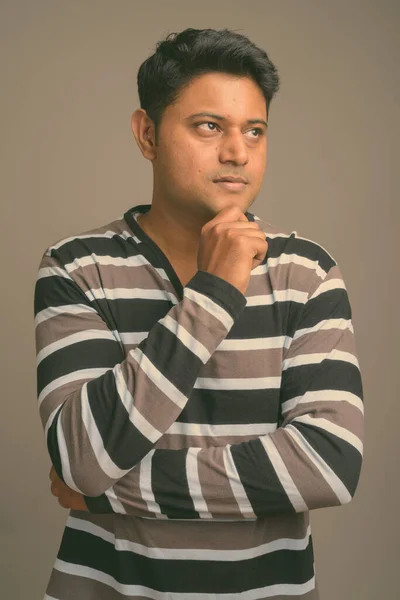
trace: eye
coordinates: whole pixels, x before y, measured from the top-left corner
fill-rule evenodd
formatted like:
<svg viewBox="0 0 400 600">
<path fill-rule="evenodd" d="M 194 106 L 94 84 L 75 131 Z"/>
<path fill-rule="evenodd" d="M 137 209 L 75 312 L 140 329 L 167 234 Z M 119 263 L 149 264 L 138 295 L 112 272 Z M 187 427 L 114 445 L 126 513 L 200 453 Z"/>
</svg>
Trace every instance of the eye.
<svg viewBox="0 0 400 600">
<path fill-rule="evenodd" d="M 260 128 L 252 128 L 254 129 L 249 130 L 254 132 L 254 131 L 258 132 L 258 136 L 256 137 L 262 137 L 264 134 L 264 130 Z"/>
<path fill-rule="evenodd" d="M 201 123 L 197 123 L 196 126 L 205 125 L 211 125 L 218 126 L 217 123 L 213 122 L 199 122 Z M 207 131 L 215 131 L 213 130 L 207 129 L 209 130 Z"/>
<path fill-rule="evenodd" d="M 264 130 L 260 128 L 253 128 L 248 131 L 257 132 L 257 136 L 250 136 L 256 139 L 262 137 L 264 134 Z M 195 124 L 196 127 L 199 127 L 201 125 L 211 125 L 218 128 L 218 124 L 214 122 L 209 121 L 207 122 L 200 122 Z M 207 131 L 211 132 L 216 130 L 214 129 L 210 129 L 208 128 L 207 130 L 203 129 L 203 131 Z"/>
</svg>

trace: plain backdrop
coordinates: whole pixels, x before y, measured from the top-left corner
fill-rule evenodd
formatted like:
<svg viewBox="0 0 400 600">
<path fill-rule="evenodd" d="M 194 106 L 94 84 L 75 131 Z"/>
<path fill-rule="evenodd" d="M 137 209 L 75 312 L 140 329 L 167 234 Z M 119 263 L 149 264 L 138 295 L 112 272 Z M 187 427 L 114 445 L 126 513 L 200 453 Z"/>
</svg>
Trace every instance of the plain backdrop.
<svg viewBox="0 0 400 600">
<path fill-rule="evenodd" d="M 191 2 L 180 0 L 138 2 L 131 0 L 4 0 L 0 2 L 1 232 L 1 421 L 0 596 L 8 600 L 40 600 L 43 596 L 68 514 L 50 493 L 50 463 L 37 410 L 33 310 L 33 290 L 38 264 L 44 250 L 57 239 L 108 223 L 134 205 L 152 202 L 152 167 L 141 155 L 130 129 L 130 115 L 139 105 L 136 80 L 138 68 L 167 33 L 188 28 L 233 28 L 266 50 L 281 76 L 281 89 L 272 102 L 268 130 L 268 163 L 260 195 L 249 210 L 279 227 L 292 230 L 323 245 L 339 263 L 349 293 L 365 395 L 366 434 L 363 470 L 354 500 L 346 506 L 311 511 L 317 575 L 323 600 L 395 600 L 398 596 L 399 424 L 400 420 L 398 363 L 399 273 L 397 252 L 399 225 L 399 110 L 400 2 L 385 0 L 320 0 L 213 1 Z"/>
</svg>

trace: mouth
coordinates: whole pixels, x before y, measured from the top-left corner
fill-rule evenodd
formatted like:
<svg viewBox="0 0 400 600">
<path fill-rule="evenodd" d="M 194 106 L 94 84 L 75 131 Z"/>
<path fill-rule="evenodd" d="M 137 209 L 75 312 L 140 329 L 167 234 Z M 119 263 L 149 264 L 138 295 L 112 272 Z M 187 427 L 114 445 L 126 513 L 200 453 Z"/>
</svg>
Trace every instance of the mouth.
<svg viewBox="0 0 400 600">
<path fill-rule="evenodd" d="M 213 182 L 217 184 L 225 190 L 239 192 L 245 189 L 247 185 L 247 183 L 243 181 L 239 181 L 218 180 Z"/>
</svg>

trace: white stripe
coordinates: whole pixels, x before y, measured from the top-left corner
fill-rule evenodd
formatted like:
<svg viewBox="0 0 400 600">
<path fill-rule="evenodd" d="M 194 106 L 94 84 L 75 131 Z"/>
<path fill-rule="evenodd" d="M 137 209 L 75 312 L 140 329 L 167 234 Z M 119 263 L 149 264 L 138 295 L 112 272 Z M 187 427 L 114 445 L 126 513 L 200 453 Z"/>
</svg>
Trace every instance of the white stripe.
<svg viewBox="0 0 400 600">
<path fill-rule="evenodd" d="M 305 257 L 301 255 L 295 254 L 287 254 L 283 252 L 279 256 L 274 258 L 272 257 L 267 259 L 267 264 L 268 268 L 272 268 L 286 264 L 289 265 L 294 264 L 299 265 L 308 269 L 315 272 L 321 279 L 325 279 L 326 273 L 320 266 L 317 260 L 312 260 Z M 252 273 L 256 271 L 255 268 Z M 264 265 L 260 265 L 259 267 Z"/>
<path fill-rule="evenodd" d="M 79 268 L 83 268 L 87 266 L 99 264 L 103 266 L 107 266 L 111 265 L 117 267 L 121 266 L 132 267 L 136 267 L 149 264 L 149 261 L 142 255 L 122 257 L 121 256 L 115 257 L 108 255 L 97 255 L 95 252 L 82 257 L 76 258 L 70 263 L 65 264 L 65 269 L 70 273 Z"/>
<path fill-rule="evenodd" d="M 112 300 L 123 299 L 137 299 L 135 298 L 150 300 L 167 300 L 176 305 L 178 301 L 175 294 L 166 290 L 160 289 L 144 289 L 136 287 L 132 288 L 105 288 L 92 288 L 84 292 L 90 301 L 102 299 Z"/>
<path fill-rule="evenodd" d="M 347 290 L 343 280 L 338 278 L 334 278 L 336 279 L 331 279 L 327 281 L 322 282 L 315 292 L 310 296 L 310 300 L 315 298 L 321 294 L 331 290 L 342 289 Z"/>
<path fill-rule="evenodd" d="M 289 265 L 294 264 L 302 266 L 313 271 L 322 279 L 326 278 L 326 273 L 320 266 L 317 260 L 312 260 L 297 254 L 291 254 L 282 253 L 278 257 L 272 258 L 267 258 L 266 263 L 260 265 L 252 270 L 251 275 L 262 275 L 269 271 L 271 268 L 275 268 L 285 264 Z M 272 235 L 267 232 L 266 237 L 272 238 L 281 237 L 286 237 L 279 234 Z"/>
<path fill-rule="evenodd" d="M 41 278 L 45 278 L 53 276 L 58 276 L 72 281 L 71 277 L 68 274 L 63 268 L 56 266 L 50 266 L 48 267 L 43 267 L 38 269 L 37 276 L 37 280 L 40 280 Z"/>
<path fill-rule="evenodd" d="M 205 295 L 198 292 L 188 287 L 183 287 L 183 295 L 190 300 L 200 306 L 219 320 L 228 332 L 232 327 L 234 322 L 233 319 L 228 312 L 210 298 Z"/>
<path fill-rule="evenodd" d="M 58 405 L 51 413 L 49 417 L 45 426 L 44 431 L 45 438 L 47 441 L 47 437 L 48 431 L 52 424 L 54 420 L 55 416 L 61 405 Z"/>
<path fill-rule="evenodd" d="M 123 344 L 127 345 L 132 344 L 140 344 L 144 339 L 148 337 L 149 332 L 147 331 L 141 331 L 139 332 L 119 332 L 120 338 Z"/>
<path fill-rule="evenodd" d="M 250 296 L 246 296 L 247 302 L 247 306 L 259 306 L 272 305 L 278 302 L 296 302 L 304 305 L 307 301 L 308 296 L 307 292 L 304 292 L 290 288 L 286 288 L 282 290 L 276 290 L 271 294 L 265 294 Z"/>
<path fill-rule="evenodd" d="M 203 496 L 198 471 L 198 454 L 201 448 L 188 448 L 186 459 L 186 471 L 189 490 L 195 509 L 200 515 L 201 519 L 211 519 L 213 515 L 209 512 L 207 504 Z"/>
<path fill-rule="evenodd" d="M 198 377 L 194 385 L 194 388 L 199 389 L 238 390 L 252 389 L 276 389 L 280 388 L 281 382 L 281 377 L 271 377 L 249 378 L 206 378 Z"/>
<path fill-rule="evenodd" d="M 48 256 L 50 252 L 55 249 L 58 249 L 62 246 L 71 241 L 74 241 L 80 239 L 95 239 L 119 237 L 126 239 L 132 238 L 132 236 L 129 232 L 125 230 L 121 232 L 108 230 L 108 231 L 101 233 L 85 234 L 77 235 L 65 238 L 53 245 L 48 248 L 47 252 Z"/>
<path fill-rule="evenodd" d="M 351 501 L 351 495 L 341 480 L 323 459 L 308 442 L 296 427 L 290 424 L 285 427 L 285 429 L 288 433 L 311 461 L 318 469 L 325 480 L 336 495 L 341 504 L 345 504 Z"/>
<path fill-rule="evenodd" d="M 37 367 L 43 359 L 55 352 L 61 349 L 82 341 L 89 341 L 97 339 L 108 340 L 116 342 L 115 338 L 110 331 L 102 330 L 88 329 L 64 337 L 46 346 L 36 355 Z"/>
<path fill-rule="evenodd" d="M 115 465 L 104 446 L 102 438 L 98 429 L 90 407 L 87 391 L 87 383 L 85 383 L 82 388 L 81 393 L 81 408 L 82 420 L 86 428 L 87 434 L 95 456 L 99 466 L 109 478 L 115 481 L 121 479 L 130 469 L 123 470 Z M 80 490 L 80 493 L 85 493 Z"/>
<path fill-rule="evenodd" d="M 362 456 L 363 454 L 363 444 L 361 440 L 354 434 L 345 428 L 334 423 L 324 418 L 312 417 L 309 413 L 301 416 L 294 418 L 292 422 L 300 422 L 312 425 L 320 428 L 332 433 L 343 440 L 350 444 L 359 451 Z"/>
<path fill-rule="evenodd" d="M 83 577 L 97 581 L 109 586 L 121 594 L 127 596 L 143 596 L 152 600 L 166 600 L 166 593 L 176 600 L 264 600 L 270 597 L 273 598 L 279 595 L 299 595 L 299 596 L 315 589 L 315 575 L 307 582 L 303 584 L 278 584 L 236 593 L 210 594 L 202 592 L 196 593 L 161 592 L 145 586 L 121 584 L 112 577 L 98 570 L 92 568 L 63 561 L 57 558 L 55 562 L 54 568 L 63 573 Z"/>
<path fill-rule="evenodd" d="M 255 514 L 250 503 L 238 473 L 230 449 L 232 444 L 228 444 L 223 449 L 223 457 L 226 473 L 234 495 L 241 512 L 244 516 L 255 516 Z"/>
<path fill-rule="evenodd" d="M 353 354 L 334 348 L 328 352 L 304 354 L 292 357 L 293 358 L 284 359 L 282 363 L 282 371 L 297 366 L 315 364 L 321 363 L 325 360 L 335 360 L 347 362 L 359 367 L 358 359 Z"/>
<path fill-rule="evenodd" d="M 260 440 L 270 460 L 278 478 L 296 512 L 304 512 L 310 510 L 303 498 L 292 478 L 274 442 L 270 437 L 266 436 L 267 437 L 261 437 Z"/>
<path fill-rule="evenodd" d="M 322 389 L 324 390 L 308 391 L 302 396 L 295 397 L 282 403 L 282 414 L 286 413 L 291 410 L 299 404 L 304 404 L 323 401 L 324 402 L 346 402 L 357 408 L 364 415 L 364 405 L 362 400 L 356 395 L 350 392 L 341 390 Z"/>
<path fill-rule="evenodd" d="M 122 503 L 117 497 L 113 488 L 114 487 L 112 487 L 105 491 L 105 494 L 109 501 L 112 507 L 113 511 L 114 512 L 120 514 L 127 514 L 127 513 Z"/>
<path fill-rule="evenodd" d="M 90 369 L 84 369 L 73 372 L 55 379 L 45 386 L 39 395 L 38 399 L 38 403 L 39 407 L 43 401 L 50 393 L 66 384 L 80 380 L 84 380 L 93 379 L 102 375 L 110 368 L 92 368 Z"/>
<path fill-rule="evenodd" d="M 122 372 L 121 365 L 117 364 L 114 369 L 114 374 L 116 383 L 116 387 L 121 401 L 125 408 L 133 425 L 150 441 L 155 444 L 162 435 L 162 433 L 156 428 L 143 416 L 135 405 L 133 396 L 127 386 Z"/>
<path fill-rule="evenodd" d="M 81 493 L 81 491 L 76 485 L 75 481 L 73 480 L 70 467 L 68 450 L 66 442 L 62 425 L 62 409 L 61 413 L 58 419 L 57 426 L 57 441 L 61 464 L 63 478 L 67 486 L 76 491 Z"/>
<path fill-rule="evenodd" d="M 353 327 L 350 319 L 337 318 L 339 319 L 330 319 L 322 320 L 312 327 L 299 329 L 296 331 L 292 339 L 296 340 L 304 335 L 324 330 L 336 329 L 340 330 L 344 330 L 348 329 L 353 332 Z"/>
<path fill-rule="evenodd" d="M 155 513 L 158 518 L 168 518 L 162 514 L 160 506 L 156 501 L 153 493 L 151 480 L 152 470 L 152 460 L 155 450 L 153 449 L 141 460 L 139 468 L 140 468 L 139 485 L 142 497 L 146 503 L 149 511 Z"/>
<path fill-rule="evenodd" d="M 164 318 L 160 319 L 157 323 L 161 324 L 175 335 L 183 344 L 205 364 L 210 358 L 211 354 L 205 346 L 194 337 L 177 321 L 167 314 Z"/>
<path fill-rule="evenodd" d="M 113 545 L 117 551 L 126 551 L 130 552 L 153 559 L 168 560 L 198 560 L 226 562 L 237 562 L 263 556 L 277 551 L 284 550 L 302 551 L 306 549 L 309 543 L 309 538 L 311 534 L 311 529 L 310 524 L 307 528 L 306 535 L 302 538 L 281 538 L 252 547 L 241 549 L 221 549 L 217 550 L 212 548 L 166 548 L 150 547 L 124 539 L 116 538 L 114 534 L 89 521 L 69 516 L 66 525 L 69 528 L 80 531 L 84 531 L 101 539 Z"/>
<path fill-rule="evenodd" d="M 36 314 L 34 321 L 36 327 L 41 323 L 53 317 L 66 314 L 79 314 L 89 312 L 93 313 L 98 314 L 96 310 L 93 308 L 83 304 L 74 304 L 70 305 L 54 306 L 44 309 Z"/>
<path fill-rule="evenodd" d="M 271 337 L 236 339 L 224 339 L 219 345 L 216 351 L 230 351 L 234 352 L 239 351 L 257 350 L 266 349 L 282 348 L 282 345 L 285 345 L 285 340 L 287 339 L 292 340 L 286 336 L 274 336 L 276 337 Z"/>
<path fill-rule="evenodd" d="M 137 363 L 139 367 L 149 378 L 154 384 L 161 391 L 173 402 L 181 409 L 186 405 L 188 398 L 181 393 L 155 366 L 139 348 L 135 348 L 130 351 L 129 354 Z"/>
<path fill-rule="evenodd" d="M 199 436 L 203 437 L 206 436 L 214 437 L 223 436 L 238 436 L 263 435 L 274 432 L 277 427 L 277 423 L 232 424 L 219 424 L 187 423 L 175 421 L 165 433 L 176 435 Z"/>
</svg>

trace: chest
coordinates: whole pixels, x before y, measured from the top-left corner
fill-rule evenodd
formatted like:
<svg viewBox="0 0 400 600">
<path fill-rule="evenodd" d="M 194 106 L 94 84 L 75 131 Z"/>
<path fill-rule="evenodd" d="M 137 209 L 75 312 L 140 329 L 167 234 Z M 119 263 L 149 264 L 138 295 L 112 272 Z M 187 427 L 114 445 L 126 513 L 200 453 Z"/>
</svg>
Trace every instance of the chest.
<svg viewBox="0 0 400 600">
<path fill-rule="evenodd" d="M 187 283 L 191 280 L 198 270 L 197 263 L 196 265 L 188 263 L 175 263 L 170 261 L 173 268 L 181 283 L 184 288 Z"/>
</svg>

